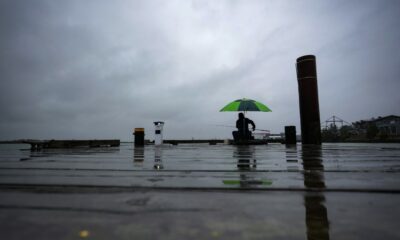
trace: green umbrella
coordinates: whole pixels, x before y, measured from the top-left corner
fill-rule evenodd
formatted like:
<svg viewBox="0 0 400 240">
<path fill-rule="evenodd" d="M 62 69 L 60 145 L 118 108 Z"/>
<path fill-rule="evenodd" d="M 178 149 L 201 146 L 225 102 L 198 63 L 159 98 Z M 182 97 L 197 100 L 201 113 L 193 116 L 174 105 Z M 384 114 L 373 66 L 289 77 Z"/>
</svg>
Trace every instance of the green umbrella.
<svg viewBox="0 0 400 240">
<path fill-rule="evenodd" d="M 251 111 L 256 111 L 267 112 L 271 112 L 271 110 L 265 105 L 257 101 L 250 99 L 242 98 L 244 99 L 239 99 L 232 102 L 231 102 L 221 109 L 220 112 L 233 111 L 244 111 L 242 112 Z"/>
</svg>

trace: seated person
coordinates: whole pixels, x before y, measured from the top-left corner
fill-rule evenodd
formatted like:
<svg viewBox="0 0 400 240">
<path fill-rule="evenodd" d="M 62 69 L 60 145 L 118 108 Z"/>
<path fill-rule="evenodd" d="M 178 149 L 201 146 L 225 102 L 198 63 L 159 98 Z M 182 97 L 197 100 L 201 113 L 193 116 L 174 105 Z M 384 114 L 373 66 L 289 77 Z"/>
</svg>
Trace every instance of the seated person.
<svg viewBox="0 0 400 240">
<path fill-rule="evenodd" d="M 245 118 L 243 113 L 239 113 L 238 117 L 240 118 L 236 121 L 236 126 L 238 130 L 232 132 L 234 140 L 234 141 L 245 140 L 250 140 L 254 139 L 251 132 L 249 130 L 248 125 L 251 124 L 252 126 L 252 130 L 254 131 L 256 126 L 255 125 L 253 121 L 247 118 Z"/>
</svg>

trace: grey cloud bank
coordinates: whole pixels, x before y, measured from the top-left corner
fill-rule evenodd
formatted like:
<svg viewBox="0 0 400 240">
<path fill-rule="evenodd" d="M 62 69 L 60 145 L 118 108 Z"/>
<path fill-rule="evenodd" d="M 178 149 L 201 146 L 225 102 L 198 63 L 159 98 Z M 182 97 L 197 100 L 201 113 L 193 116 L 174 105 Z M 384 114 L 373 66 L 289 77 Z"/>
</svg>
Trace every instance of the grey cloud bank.
<svg viewBox="0 0 400 240">
<path fill-rule="evenodd" d="M 260 129 L 269 129 L 273 132 L 282 132 L 285 125 L 296 125 L 299 130 L 299 112 L 295 61 L 297 57 L 313 53 L 317 58 L 319 92 L 322 121 L 335 114 L 350 122 L 367 118 L 392 114 L 400 115 L 400 79 L 400 30 L 400 1 L 44 1 L 33 1 L 0 1 L 0 139 L 29 138 L 118 138 L 130 140 L 133 127 L 146 127 L 148 138 L 152 138 L 152 121 L 165 120 L 165 137 L 170 138 L 226 138 L 231 136 L 231 129 L 215 125 L 232 125 L 237 117 L 235 113 L 220 113 L 219 109 L 230 101 L 244 97 L 256 99 L 266 104 L 272 109 L 273 113 L 248 113 Z"/>
</svg>

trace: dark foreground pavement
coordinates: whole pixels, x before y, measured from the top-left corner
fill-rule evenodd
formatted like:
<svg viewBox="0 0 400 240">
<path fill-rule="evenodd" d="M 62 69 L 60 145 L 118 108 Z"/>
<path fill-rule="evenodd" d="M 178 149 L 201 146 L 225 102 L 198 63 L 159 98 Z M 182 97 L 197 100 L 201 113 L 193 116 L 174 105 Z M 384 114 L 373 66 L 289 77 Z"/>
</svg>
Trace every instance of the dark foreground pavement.
<svg viewBox="0 0 400 240">
<path fill-rule="evenodd" d="M 112 188 L 41 187 L 17 188 L 3 187 L 0 197 L 0 231 L 3 239 L 180 239 L 400 239 L 399 223 L 400 217 L 400 195 L 387 193 L 324 192 L 298 191 L 190 191 L 168 190 L 127 190 Z"/>
</svg>

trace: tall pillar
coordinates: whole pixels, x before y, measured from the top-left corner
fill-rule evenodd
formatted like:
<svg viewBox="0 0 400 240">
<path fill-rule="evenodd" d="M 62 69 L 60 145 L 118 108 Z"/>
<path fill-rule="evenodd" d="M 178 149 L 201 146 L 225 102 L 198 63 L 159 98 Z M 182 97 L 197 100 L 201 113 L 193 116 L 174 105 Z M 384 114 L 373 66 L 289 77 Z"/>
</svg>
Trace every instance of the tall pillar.
<svg viewBox="0 0 400 240">
<path fill-rule="evenodd" d="M 307 55 L 298 58 L 296 62 L 299 96 L 300 113 L 301 123 L 301 128 L 302 144 L 321 144 L 321 134 L 320 115 L 319 110 L 318 89 L 317 82 L 316 59 L 314 55 Z"/>
</svg>

